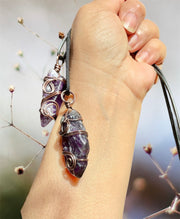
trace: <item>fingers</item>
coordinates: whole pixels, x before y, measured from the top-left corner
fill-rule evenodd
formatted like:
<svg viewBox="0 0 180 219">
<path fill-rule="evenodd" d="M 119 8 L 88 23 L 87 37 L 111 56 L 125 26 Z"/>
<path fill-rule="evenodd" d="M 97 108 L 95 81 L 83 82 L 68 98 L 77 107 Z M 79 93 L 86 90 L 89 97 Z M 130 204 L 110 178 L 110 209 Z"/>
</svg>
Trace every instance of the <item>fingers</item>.
<svg viewBox="0 0 180 219">
<path fill-rule="evenodd" d="M 156 24 L 149 20 L 144 20 L 140 25 L 135 34 L 129 36 L 128 42 L 129 40 L 129 44 L 130 50 L 129 48 L 130 53 L 133 53 L 139 50 L 149 41 L 154 38 L 157 39 L 159 38 L 159 30 Z"/>
<path fill-rule="evenodd" d="M 121 20 L 123 25 L 129 35 L 130 34 L 135 33 L 137 29 L 143 20 L 145 16 L 145 8 L 143 4 L 140 1 L 136 0 L 128 0 L 121 4 L 121 5 L 119 13 L 120 20 Z"/>
<path fill-rule="evenodd" d="M 166 54 L 166 48 L 164 44 L 159 40 L 159 30 L 156 24 L 149 20 L 143 20 L 139 26 L 134 34 L 132 34 L 128 37 L 129 45 L 129 50 L 131 54 L 136 53 L 135 59 L 139 62 L 144 62 L 151 65 L 154 64 L 162 64 L 165 58 Z"/>
<path fill-rule="evenodd" d="M 154 64 L 158 64 L 158 65 L 162 64 L 165 58 L 166 54 L 166 46 L 158 39 L 152 39 L 147 43 L 146 43 L 144 47 L 136 54 L 135 59 L 139 62 L 144 62 L 150 65 Z"/>
</svg>

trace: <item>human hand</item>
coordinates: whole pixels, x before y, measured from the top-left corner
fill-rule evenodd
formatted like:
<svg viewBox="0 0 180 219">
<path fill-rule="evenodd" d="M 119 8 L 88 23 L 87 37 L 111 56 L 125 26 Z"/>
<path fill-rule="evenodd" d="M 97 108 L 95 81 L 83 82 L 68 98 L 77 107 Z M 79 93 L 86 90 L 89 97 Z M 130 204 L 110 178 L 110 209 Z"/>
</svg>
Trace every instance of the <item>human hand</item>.
<svg viewBox="0 0 180 219">
<path fill-rule="evenodd" d="M 145 20 L 145 7 L 140 1 L 136 0 L 114 0 L 110 1 L 96 0 L 81 8 L 74 22 L 72 32 L 73 51 L 72 64 L 74 59 L 76 63 L 85 63 L 102 72 L 105 72 L 111 75 L 117 82 L 122 81 L 133 93 L 138 98 L 143 99 L 148 90 L 152 87 L 156 79 L 156 74 L 151 66 L 153 64 L 162 64 L 166 54 L 166 49 L 164 44 L 159 39 L 159 29 L 151 20 Z M 134 52 L 136 54 L 134 59 Z"/>
<path fill-rule="evenodd" d="M 51 133 L 41 165 L 32 187 L 22 210 L 22 214 L 23 218 L 62 218 L 75 219 L 87 218 L 91 219 L 108 218 L 122 218 L 133 153 L 136 132 L 142 101 L 148 91 L 154 83 L 157 75 L 151 65 L 155 63 L 162 64 L 166 51 L 164 44 L 158 39 L 159 35 L 159 31 L 156 25 L 152 22 L 148 20 L 144 20 L 145 14 L 145 7 L 137 0 L 94 0 L 94 1 L 82 7 L 76 17 L 72 27 L 71 66 L 70 72 L 71 78 L 71 90 L 76 94 L 77 98 L 74 108 L 78 110 L 84 119 L 84 123 L 89 134 L 90 149 L 88 166 L 83 176 L 79 182 L 65 170 L 65 165 L 62 157 L 61 138 L 59 134 L 59 121 L 64 109 L 62 108 Z M 143 59 L 143 53 L 146 54 Z M 134 53 L 137 53 L 134 58 Z"/>
</svg>

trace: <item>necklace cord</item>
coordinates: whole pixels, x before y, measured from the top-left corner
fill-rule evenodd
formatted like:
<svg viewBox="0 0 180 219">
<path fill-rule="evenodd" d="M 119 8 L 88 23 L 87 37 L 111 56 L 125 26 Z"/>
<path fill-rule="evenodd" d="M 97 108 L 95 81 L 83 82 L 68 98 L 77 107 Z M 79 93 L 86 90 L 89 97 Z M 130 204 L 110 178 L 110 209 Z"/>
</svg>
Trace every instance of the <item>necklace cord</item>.
<svg viewBox="0 0 180 219">
<path fill-rule="evenodd" d="M 154 64 L 153 66 L 160 79 L 162 88 L 164 95 L 167 108 L 169 116 L 172 129 L 174 137 L 174 138 L 176 145 L 179 157 L 180 159 L 180 122 L 178 113 L 173 96 L 169 86 L 166 79 L 165 78 L 161 70 Z"/>
<path fill-rule="evenodd" d="M 71 38 L 71 29 L 70 29 L 67 35 L 66 40 L 66 58 L 65 56 L 66 64 L 66 94 L 67 96 L 70 95 L 70 54 Z"/>
</svg>

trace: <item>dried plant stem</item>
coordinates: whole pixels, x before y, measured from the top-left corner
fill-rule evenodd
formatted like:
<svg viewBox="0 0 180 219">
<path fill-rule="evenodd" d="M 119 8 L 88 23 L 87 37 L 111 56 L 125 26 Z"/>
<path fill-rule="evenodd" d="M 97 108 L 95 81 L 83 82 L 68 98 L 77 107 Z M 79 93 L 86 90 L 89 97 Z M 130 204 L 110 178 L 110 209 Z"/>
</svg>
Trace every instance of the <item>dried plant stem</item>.
<svg viewBox="0 0 180 219">
<path fill-rule="evenodd" d="M 6 126 L 2 126 L 1 129 L 6 128 L 11 126 L 9 125 L 4 125 Z"/>
<path fill-rule="evenodd" d="M 150 219 L 158 216 L 165 213 L 171 215 L 175 213 L 180 215 L 180 212 L 178 211 L 177 211 L 179 203 L 180 203 L 179 197 L 177 194 L 176 196 L 169 207 L 168 207 L 153 214 L 143 219 Z"/>
<path fill-rule="evenodd" d="M 167 175 L 172 166 L 175 156 L 172 156 L 172 157 L 166 170 L 165 172 Z"/>
<path fill-rule="evenodd" d="M 29 64 L 25 58 L 24 56 L 22 59 L 21 59 L 24 64 L 29 68 L 27 69 L 30 69 L 33 74 L 36 75 L 37 78 L 41 80 L 42 79 L 40 75 L 39 76 L 38 71 L 37 73 L 35 69 L 34 71 L 34 68 Z"/>
<path fill-rule="evenodd" d="M 0 118 L 1 120 L 7 123 L 9 124 L 7 125 L 3 125 L 5 126 L 0 127 L 1 129 L 5 128 L 10 127 L 9 122 L 1 117 Z"/>
<path fill-rule="evenodd" d="M 9 122 L 1 117 L 0 118 L 1 120 L 7 123 L 9 123 Z"/>
<path fill-rule="evenodd" d="M 11 94 L 11 101 L 10 105 L 11 115 L 11 124 L 13 124 L 13 91 Z"/>
<path fill-rule="evenodd" d="M 170 207 L 166 208 L 155 213 L 149 216 L 144 218 L 145 219 L 150 219 L 158 216 L 162 214 L 166 213 L 169 208 Z"/>
<path fill-rule="evenodd" d="M 175 187 L 171 181 L 168 177 L 167 173 L 163 171 L 159 164 L 158 164 L 156 160 L 155 161 L 151 155 L 149 155 L 152 161 L 161 174 L 162 178 L 165 179 L 168 184 L 175 193 L 176 195 L 180 195 L 179 194 Z"/>
<path fill-rule="evenodd" d="M 22 130 L 18 128 L 18 127 L 13 124 L 10 124 L 10 126 L 11 126 L 17 130 L 21 133 L 29 138 L 35 142 L 40 145 L 44 148 L 47 146 L 43 144 L 28 134 Z"/>
<path fill-rule="evenodd" d="M 38 156 L 42 151 L 44 148 L 44 147 L 40 149 L 34 156 L 31 160 L 25 167 L 24 169 L 27 169 L 32 163 L 36 158 L 37 156 L 38 158 Z"/>
<path fill-rule="evenodd" d="M 1 127 L 1 128 L 12 127 L 14 128 L 21 133 L 35 142 L 40 145 L 44 148 L 47 146 L 43 144 L 34 138 L 33 137 L 22 130 L 15 125 L 14 126 L 13 111 L 13 92 L 11 92 L 11 96 L 10 107 L 10 116 L 11 116 L 10 120 L 11 122 L 6 121 L 8 120 L 1 119 L 7 123 L 9 124 Z"/>
<path fill-rule="evenodd" d="M 178 209 L 180 202 L 180 194 L 175 187 L 171 181 L 168 176 L 168 172 L 172 166 L 172 164 L 174 160 L 174 152 L 173 154 L 172 152 L 173 156 L 170 161 L 167 167 L 166 171 L 163 171 L 163 170 L 157 161 L 153 158 L 151 154 L 152 150 L 151 144 L 143 147 L 144 151 L 148 154 L 151 159 L 151 160 L 156 167 L 160 173 L 161 174 L 160 177 L 164 179 L 168 184 L 173 191 L 174 191 L 175 195 L 175 197 L 172 202 L 170 206 L 164 209 L 150 215 L 150 216 L 143 218 L 146 219 L 150 219 L 158 216 L 162 214 L 167 214 L 171 215 L 175 213 L 179 215 L 180 215 L 180 211 L 179 213 Z"/>
<path fill-rule="evenodd" d="M 174 214 L 175 213 L 179 215 L 180 215 L 180 212 L 176 210 L 174 210 Z"/>
<path fill-rule="evenodd" d="M 42 41 L 47 44 L 53 49 L 57 51 L 57 48 L 46 40 L 41 37 L 40 36 L 39 34 L 31 30 L 31 29 L 24 25 L 24 24 L 25 23 L 21 24 L 27 31 L 31 33 Z"/>
</svg>

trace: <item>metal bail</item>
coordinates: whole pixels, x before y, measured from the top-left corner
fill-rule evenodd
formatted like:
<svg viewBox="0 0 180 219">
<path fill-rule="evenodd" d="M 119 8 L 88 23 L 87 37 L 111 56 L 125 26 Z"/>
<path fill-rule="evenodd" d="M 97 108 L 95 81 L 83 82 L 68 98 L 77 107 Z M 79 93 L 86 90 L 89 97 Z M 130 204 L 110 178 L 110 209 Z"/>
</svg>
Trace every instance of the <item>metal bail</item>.
<svg viewBox="0 0 180 219">
<path fill-rule="evenodd" d="M 75 97 L 74 93 L 70 91 L 64 90 L 61 94 L 61 98 L 62 100 L 65 104 L 67 108 L 71 108 L 71 106 L 74 102 L 75 101 Z M 67 97 L 67 98 L 72 100 L 70 101 L 66 100 L 65 97 Z M 66 94 L 69 93 L 69 95 Z"/>
</svg>

